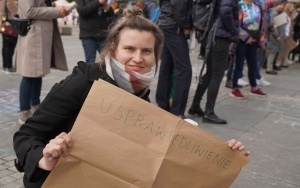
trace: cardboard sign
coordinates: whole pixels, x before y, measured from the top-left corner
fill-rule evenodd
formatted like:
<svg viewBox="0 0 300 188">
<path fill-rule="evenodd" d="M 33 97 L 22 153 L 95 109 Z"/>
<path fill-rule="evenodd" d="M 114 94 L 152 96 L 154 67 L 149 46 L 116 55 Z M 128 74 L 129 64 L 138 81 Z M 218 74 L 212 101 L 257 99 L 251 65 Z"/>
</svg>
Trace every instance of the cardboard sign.
<svg viewBox="0 0 300 188">
<path fill-rule="evenodd" d="M 242 167 L 248 163 L 248 159 L 238 151 L 232 151 L 226 142 L 207 132 L 186 122 L 179 118 L 131 94 L 104 81 L 95 81 L 81 110 L 70 134 L 74 142 L 69 156 L 65 158 L 61 157 L 58 164 L 48 177 L 43 187 L 48 188 L 70 187 L 74 188 L 78 187 L 124 188 L 157 188 L 208 187 L 212 188 L 229 187 L 235 179 Z"/>
<path fill-rule="evenodd" d="M 274 28 L 276 28 L 287 23 L 287 14 L 284 12 L 274 17 Z"/>
</svg>

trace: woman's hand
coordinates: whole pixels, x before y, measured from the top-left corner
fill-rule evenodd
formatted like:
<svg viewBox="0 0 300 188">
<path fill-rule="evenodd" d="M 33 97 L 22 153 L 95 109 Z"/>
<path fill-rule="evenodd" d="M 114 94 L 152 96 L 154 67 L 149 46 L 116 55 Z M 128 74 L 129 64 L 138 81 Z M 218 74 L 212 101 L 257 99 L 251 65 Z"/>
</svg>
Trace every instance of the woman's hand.
<svg viewBox="0 0 300 188">
<path fill-rule="evenodd" d="M 43 150 L 43 156 L 40 160 L 38 164 L 38 167 L 44 170 L 50 171 L 53 170 L 57 163 L 60 156 L 67 156 L 69 148 L 72 147 L 72 143 L 73 145 L 71 138 L 68 134 L 63 132 L 57 136 L 48 143 Z"/>
<path fill-rule="evenodd" d="M 227 141 L 229 147 L 233 150 L 239 150 L 240 152 L 244 151 L 245 147 L 242 143 L 243 142 L 238 141 L 234 139 L 230 139 L 232 140 Z M 250 154 L 250 151 L 247 151 L 243 153 L 247 158 Z"/>
<path fill-rule="evenodd" d="M 59 8 L 59 18 L 62 18 L 68 15 L 69 13 L 67 10 L 63 8 Z"/>
</svg>

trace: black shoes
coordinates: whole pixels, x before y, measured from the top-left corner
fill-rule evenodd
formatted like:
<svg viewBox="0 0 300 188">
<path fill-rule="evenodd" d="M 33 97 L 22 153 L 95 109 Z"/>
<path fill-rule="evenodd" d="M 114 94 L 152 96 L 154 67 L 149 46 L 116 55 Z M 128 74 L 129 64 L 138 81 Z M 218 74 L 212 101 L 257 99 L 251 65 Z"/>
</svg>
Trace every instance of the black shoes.
<svg viewBox="0 0 300 188">
<path fill-rule="evenodd" d="M 203 122 L 217 124 L 227 124 L 227 121 L 218 117 L 212 112 L 213 113 L 204 114 L 203 118 Z"/>
<path fill-rule="evenodd" d="M 277 75 L 278 74 L 276 70 L 272 70 L 270 71 L 266 71 L 266 74 Z"/>
<path fill-rule="evenodd" d="M 200 116 L 200 117 L 204 115 L 203 111 L 202 110 L 199 105 L 194 105 L 196 106 L 192 105 L 188 111 L 188 114 L 192 115 L 196 115 Z"/>
<path fill-rule="evenodd" d="M 281 70 L 281 67 L 277 66 L 273 66 L 273 69 L 279 71 Z"/>
</svg>

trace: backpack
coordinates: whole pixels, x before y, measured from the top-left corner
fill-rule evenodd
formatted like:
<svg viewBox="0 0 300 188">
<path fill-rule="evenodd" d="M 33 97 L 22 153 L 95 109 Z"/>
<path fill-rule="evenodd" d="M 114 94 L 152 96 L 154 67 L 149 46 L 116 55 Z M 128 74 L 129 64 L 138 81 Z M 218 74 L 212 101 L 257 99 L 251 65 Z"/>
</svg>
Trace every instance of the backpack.
<svg viewBox="0 0 300 188">
<path fill-rule="evenodd" d="M 193 24 L 195 28 L 199 31 L 200 31 L 201 35 L 199 40 L 202 42 L 206 40 L 209 32 L 211 29 L 217 17 L 216 10 L 216 4 L 218 0 L 193 0 L 193 5 L 192 14 Z"/>
</svg>

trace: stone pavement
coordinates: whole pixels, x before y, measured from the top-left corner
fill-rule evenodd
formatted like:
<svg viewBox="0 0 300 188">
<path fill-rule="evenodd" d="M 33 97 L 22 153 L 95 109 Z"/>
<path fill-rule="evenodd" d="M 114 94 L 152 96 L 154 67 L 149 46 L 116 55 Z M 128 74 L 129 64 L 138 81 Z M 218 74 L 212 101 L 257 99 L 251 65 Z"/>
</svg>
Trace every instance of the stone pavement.
<svg viewBox="0 0 300 188">
<path fill-rule="evenodd" d="M 230 90 L 224 87 L 225 83 L 223 81 L 217 101 L 216 109 L 216 114 L 228 121 L 228 125 L 203 124 L 201 117 L 190 117 L 199 123 L 199 127 L 225 140 L 233 138 L 241 140 L 251 152 L 250 158 L 250 163 L 243 169 L 231 187 L 234 188 L 300 188 L 300 182 L 300 86 L 300 62 L 292 65 L 287 69 L 280 71 L 278 76 L 266 75 L 263 72 L 263 76 L 273 84 L 269 87 L 262 88 L 269 96 L 264 98 L 253 97 L 248 95 L 250 87 L 243 87 L 242 92 L 248 97 L 244 100 L 237 100 L 229 96 Z M 22 174 L 16 171 L 13 166 L 14 153 L 12 145 L 12 137 L 14 133 L 21 126 L 17 123 L 19 106 L 18 99 L 19 82 L 21 78 L 18 74 L 8 75 L 0 72 L 0 187 L 9 188 L 22 187 Z M 74 27 L 72 36 L 62 36 L 68 63 L 70 69 L 69 72 L 54 71 L 43 79 L 42 97 L 44 97 L 50 89 L 54 83 L 59 81 L 69 74 L 76 62 L 84 59 L 81 43 L 78 37 L 78 28 Z M 202 64 L 197 58 L 197 53 L 191 53 L 191 59 L 193 66 L 193 78 L 188 101 L 188 107 L 190 106 L 197 84 L 195 77 L 199 72 Z M 154 104 L 157 78 L 151 88 L 152 91 L 150 97 Z M 201 104 L 204 108 L 206 96 Z"/>
</svg>

